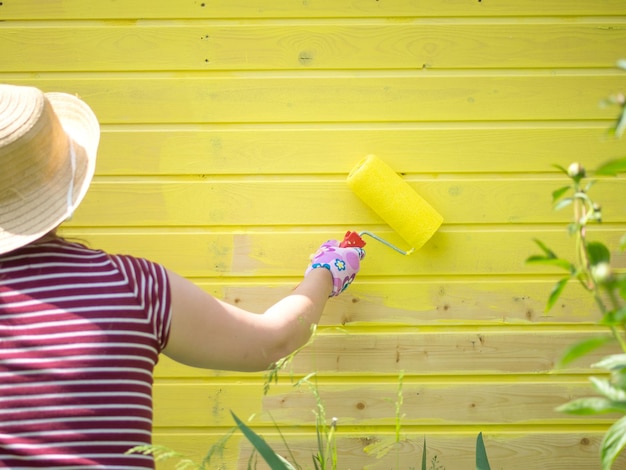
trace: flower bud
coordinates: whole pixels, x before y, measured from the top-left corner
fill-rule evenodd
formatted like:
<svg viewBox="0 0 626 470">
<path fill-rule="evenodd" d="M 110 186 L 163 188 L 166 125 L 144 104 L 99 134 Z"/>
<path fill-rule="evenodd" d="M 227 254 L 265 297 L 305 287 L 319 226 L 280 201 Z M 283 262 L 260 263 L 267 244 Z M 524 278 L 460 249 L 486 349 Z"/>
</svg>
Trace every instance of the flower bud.
<svg viewBox="0 0 626 470">
<path fill-rule="evenodd" d="M 605 284 L 611 280 L 612 276 L 612 272 L 610 264 L 605 262 L 601 262 L 591 267 L 591 273 L 592 277 L 597 284 Z"/>
<path fill-rule="evenodd" d="M 585 168 L 579 163 L 575 162 L 571 164 L 570 164 L 567 170 L 567 174 L 572 178 L 576 178 L 579 179 L 585 177 L 586 173 Z"/>
</svg>

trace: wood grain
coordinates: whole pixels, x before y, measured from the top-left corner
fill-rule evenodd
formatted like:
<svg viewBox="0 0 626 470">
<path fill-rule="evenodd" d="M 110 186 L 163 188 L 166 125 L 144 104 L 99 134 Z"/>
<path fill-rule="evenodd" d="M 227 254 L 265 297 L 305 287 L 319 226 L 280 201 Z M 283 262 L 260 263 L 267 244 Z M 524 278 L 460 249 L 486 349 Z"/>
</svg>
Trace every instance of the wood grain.
<svg viewBox="0 0 626 470">
<path fill-rule="evenodd" d="M 516 378 L 507 382 L 471 380 L 433 381 L 421 377 L 411 379 L 405 378 L 401 387 L 402 403 L 399 417 L 402 426 L 438 427 L 456 425 L 487 426 L 504 422 L 514 425 L 529 425 L 540 421 L 544 424 L 565 425 L 612 422 L 616 415 L 604 415 L 598 418 L 570 416 L 557 412 L 555 408 L 570 400 L 595 395 L 590 382 L 584 378 L 548 381 L 543 379 L 533 382 L 531 377 Z M 227 428 L 233 424 L 230 409 L 241 417 L 255 416 L 252 423 L 259 429 L 273 430 L 274 421 L 287 429 L 292 427 L 315 428 L 316 418 L 312 412 L 316 407 L 316 397 L 306 384 L 299 385 L 289 384 L 289 377 L 281 379 L 281 384 L 272 387 L 268 395 L 264 397 L 261 383 L 254 388 L 253 384 L 184 382 L 180 383 L 157 383 L 154 393 L 161 406 L 156 414 L 154 423 L 157 428 L 201 428 L 214 426 Z M 354 377 L 352 381 L 324 383 L 323 377 L 317 382 L 316 391 L 323 402 L 327 418 L 337 417 L 339 425 L 345 429 L 353 429 L 358 426 L 395 426 L 399 384 L 392 381 L 383 384 L 367 382 L 367 378 Z"/>
<path fill-rule="evenodd" d="M 376 154 L 398 172 L 432 176 L 443 173 L 469 175 L 485 173 L 511 174 L 544 174 L 558 171 L 551 165 L 558 164 L 564 167 L 575 161 L 581 161 L 590 170 L 609 160 L 626 154 L 626 141 L 609 135 L 608 122 L 542 122 L 518 123 L 509 121 L 489 123 L 352 123 L 276 125 L 262 124 L 165 125 L 161 126 L 123 125 L 103 125 L 97 168 L 98 175 L 112 176 L 165 175 L 345 175 L 367 154 Z"/>
<path fill-rule="evenodd" d="M 388 22 L 356 22 L 337 24 L 319 24 L 303 21 L 287 24 L 274 24 L 267 22 L 257 25 L 178 21 L 155 25 L 149 24 L 86 24 L 77 29 L 72 25 L 44 24 L 37 28 L 8 27 L 0 29 L 0 40 L 5 46 L 0 53 L 0 61 L 5 69 L 18 72 L 35 71 L 84 71 L 237 70 L 262 70 L 431 69 L 474 69 L 478 63 L 483 68 L 522 68 L 615 67 L 614 49 L 626 48 L 626 31 L 623 21 L 607 22 L 605 18 L 574 22 L 563 19 L 520 24 L 519 20 L 491 22 L 476 22 L 455 18 L 449 20 Z M 29 57 L 27 70 L 23 59 L 24 55 Z"/>
<path fill-rule="evenodd" d="M 361 376 L 372 377 L 372 383 L 375 377 L 397 377 L 403 370 L 406 374 L 435 376 L 440 375 L 463 377 L 470 382 L 473 376 L 488 375 L 570 373 L 589 374 L 592 370 L 590 366 L 606 354 L 618 352 L 616 344 L 610 344 L 563 368 L 558 366 L 567 347 L 590 337 L 606 336 L 606 332 L 598 327 L 587 326 L 583 329 L 574 327 L 564 328 L 514 327 L 498 328 L 483 326 L 462 328 L 446 327 L 410 327 L 390 329 L 383 324 L 371 324 L 364 328 L 328 328 L 323 333 L 318 333 L 313 342 L 290 363 L 285 374 L 293 373 L 302 376 L 310 372 L 340 377 Z M 159 367 L 158 376 L 168 377 L 221 376 L 221 372 L 206 372 L 179 365 L 171 361 L 165 361 Z"/>
<path fill-rule="evenodd" d="M 292 2 L 288 0 L 275 0 L 270 3 L 260 0 L 220 0 L 189 2 L 177 2 L 146 0 L 119 3 L 114 0 L 99 1 L 92 5 L 80 0 L 69 0 L 41 3 L 36 0 L 4 1 L 0 13 L 6 19 L 125 19 L 220 18 L 333 18 L 390 17 L 415 17 L 468 16 L 473 18 L 500 16 L 583 16 L 626 15 L 626 8 L 621 0 L 605 0 L 593 3 L 577 1 L 568 3 L 566 10 L 560 0 L 511 0 L 505 3 L 486 4 L 461 0 L 453 0 L 442 3 L 436 3 L 426 0 L 417 0 L 410 2 L 402 0 L 392 0 L 384 2 L 363 2 L 352 0 L 320 0 L 313 2 Z"/>
<path fill-rule="evenodd" d="M 282 72 L 234 75 L 228 72 L 179 74 L 167 72 L 155 75 L 115 74 L 109 77 L 60 77 L 50 74 L 34 79 L 7 77 L 9 83 L 40 86 L 44 91 L 61 91 L 79 95 L 90 105 L 103 124 L 226 123 L 378 122 L 435 121 L 469 121 L 584 120 L 613 119 L 616 115 L 616 109 L 599 106 L 600 101 L 623 86 L 623 76 L 614 70 L 601 71 L 587 70 L 556 72 L 538 69 L 529 71 L 404 72 L 396 71 L 364 72 Z"/>
<path fill-rule="evenodd" d="M 345 176 L 319 177 L 315 179 L 291 177 L 215 177 L 204 175 L 191 178 L 165 178 L 136 180 L 100 179 L 95 180 L 85 201 L 72 223 L 81 226 L 189 226 L 196 227 L 219 226 L 323 226 L 334 225 L 361 226 L 385 223 L 382 219 L 352 193 L 346 183 Z M 446 225 L 473 224 L 544 224 L 552 222 L 567 223 L 572 219 L 571 210 L 553 211 L 551 196 L 553 191 L 569 184 L 566 178 L 487 176 L 429 178 L 421 176 L 406 175 L 404 180 L 442 215 Z M 621 201 L 612 199 L 613 194 L 626 193 L 626 178 L 612 178 L 602 182 L 590 191 L 590 196 L 602 202 L 603 220 L 606 224 L 626 222 L 626 208 Z"/>
<path fill-rule="evenodd" d="M 131 253 L 160 262 L 183 275 L 191 277 L 250 278 L 258 277 L 261 284 L 267 281 L 263 277 L 289 277 L 300 279 L 312 253 L 318 248 L 320 243 L 331 238 L 342 238 L 346 230 L 354 227 L 314 228 L 301 230 L 260 227 L 236 231 L 219 229 L 178 228 L 108 228 L 100 230 L 64 229 L 63 234 L 72 239 L 84 240 L 92 247 L 118 253 Z M 538 238 L 564 257 L 569 258 L 574 251 L 563 223 L 559 226 L 522 227 L 518 230 L 501 227 L 442 229 L 422 248 L 408 257 L 399 254 L 379 242 L 369 241 L 367 255 L 360 278 L 395 276 L 422 276 L 430 277 L 450 275 L 491 276 L 518 274 L 529 276 L 564 275 L 563 269 L 526 264 L 526 259 L 539 251 L 531 239 Z M 623 229 L 619 226 L 594 228 L 593 239 L 605 243 L 610 248 L 617 266 L 626 266 L 626 254 L 619 249 Z M 377 226 L 373 229 L 379 236 L 401 246 L 402 240 L 387 228 Z"/>
<path fill-rule="evenodd" d="M 396 444 L 392 433 L 378 433 L 372 432 L 362 435 L 339 431 L 337 442 L 339 468 L 364 468 L 378 470 L 420 468 L 424 441 L 426 440 L 427 465 L 431 464 L 434 458 L 444 469 L 475 470 L 475 446 L 478 433 L 483 432 L 486 449 L 492 468 L 518 470 L 548 468 L 556 470 L 589 469 L 598 467 L 600 448 L 604 427 L 592 427 L 586 428 L 571 427 L 569 432 L 554 430 L 532 433 L 518 430 L 512 431 L 481 429 L 448 430 L 444 433 L 422 428 L 413 429 L 405 434 L 400 442 Z M 217 442 L 222 435 L 201 434 L 190 431 L 184 433 L 164 432 L 156 431 L 155 442 L 165 443 L 201 461 L 212 444 Z M 286 457 L 293 455 L 298 463 L 306 466 L 317 449 L 315 434 L 300 431 L 289 435 L 287 442 L 289 452 L 276 432 L 263 431 L 262 435 L 276 450 Z M 241 435 L 235 434 L 222 447 L 222 452 L 216 453 L 211 461 L 215 468 L 235 468 L 245 470 L 252 450 L 250 445 Z M 621 468 L 626 462 L 622 455 L 613 468 Z M 385 456 L 378 456 L 374 451 L 381 448 L 389 451 Z M 171 470 L 177 462 L 173 460 L 170 465 L 162 464 L 161 468 Z M 267 468 L 259 457 L 256 468 L 263 469 Z M 363 450 L 369 446 L 374 449 L 369 453 Z"/>
</svg>

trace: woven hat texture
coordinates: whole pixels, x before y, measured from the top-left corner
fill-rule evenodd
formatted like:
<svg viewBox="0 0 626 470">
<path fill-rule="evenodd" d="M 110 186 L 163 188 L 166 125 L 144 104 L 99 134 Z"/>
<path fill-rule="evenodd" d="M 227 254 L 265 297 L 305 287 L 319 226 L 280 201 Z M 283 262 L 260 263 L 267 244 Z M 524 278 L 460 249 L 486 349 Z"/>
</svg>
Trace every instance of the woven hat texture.
<svg viewBox="0 0 626 470">
<path fill-rule="evenodd" d="M 0 253 L 10 252 L 43 236 L 70 217 L 85 195 L 93 176 L 100 133 L 98 120 L 88 105 L 77 97 L 64 93 L 44 93 L 38 88 L 0 84 Z"/>
</svg>

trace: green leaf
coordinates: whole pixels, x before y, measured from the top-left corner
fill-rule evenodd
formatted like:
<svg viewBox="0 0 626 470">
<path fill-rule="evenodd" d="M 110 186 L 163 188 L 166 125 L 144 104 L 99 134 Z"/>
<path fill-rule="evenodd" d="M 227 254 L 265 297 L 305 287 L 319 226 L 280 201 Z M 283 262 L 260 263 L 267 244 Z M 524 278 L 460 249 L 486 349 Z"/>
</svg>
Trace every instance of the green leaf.
<svg viewBox="0 0 626 470">
<path fill-rule="evenodd" d="M 231 411 L 231 414 L 237 425 L 244 435 L 250 442 L 268 464 L 272 470 L 296 470 L 293 466 L 287 462 L 277 454 L 271 448 L 262 438 L 246 425 Z"/>
<path fill-rule="evenodd" d="M 591 265 L 596 265 L 600 263 L 609 263 L 611 255 L 607 247 L 603 244 L 599 242 L 587 242 L 586 249 L 589 256 L 589 260 Z"/>
<path fill-rule="evenodd" d="M 575 272 L 575 266 L 568 261 L 559 258 L 545 257 L 540 255 L 530 256 L 530 257 L 526 259 L 526 263 L 531 264 L 540 264 L 554 266 L 562 268 L 567 271 L 571 273 Z"/>
<path fill-rule="evenodd" d="M 619 370 L 614 370 L 611 374 L 611 380 L 614 385 L 614 386 L 618 387 L 623 390 L 626 390 L 626 371 L 623 369 L 617 369 Z"/>
<path fill-rule="evenodd" d="M 562 293 L 569 280 L 568 278 L 563 278 L 556 283 L 551 292 L 548 299 L 545 310 L 546 312 L 550 310 L 554 305 Z"/>
<path fill-rule="evenodd" d="M 606 335 L 604 336 L 600 336 L 589 338 L 580 342 L 576 343 L 568 348 L 559 363 L 559 367 L 563 367 L 577 359 L 605 345 L 614 339 L 610 336 Z"/>
<path fill-rule="evenodd" d="M 476 470 L 490 470 L 490 467 L 485 447 L 482 435 L 482 431 L 477 437 L 476 448 Z"/>
<path fill-rule="evenodd" d="M 537 239 L 533 239 L 533 240 L 540 248 L 545 254 L 548 257 L 553 258 L 557 258 L 556 254 L 545 245 L 544 243 Z"/>
<path fill-rule="evenodd" d="M 584 193 L 585 192 L 589 192 L 589 191 L 592 187 L 592 186 L 596 184 L 596 180 L 591 180 L 589 181 L 588 181 L 585 187 Z"/>
<path fill-rule="evenodd" d="M 626 300 L 626 274 L 620 274 L 617 279 L 615 288 L 618 292 L 622 299 Z M 625 304 L 618 312 L 622 312 L 626 306 Z"/>
<path fill-rule="evenodd" d="M 587 397 L 573 400 L 556 408 L 556 411 L 576 415 L 591 415 L 616 412 L 625 413 L 626 411 L 626 403 L 621 403 L 615 402 L 603 397 Z"/>
<path fill-rule="evenodd" d="M 595 368 L 599 368 L 612 371 L 626 368 L 626 354 L 615 354 L 604 357 L 596 363 L 591 366 Z"/>
<path fill-rule="evenodd" d="M 422 463 L 421 468 L 422 470 L 426 470 L 427 461 L 426 448 L 426 440 L 424 436 L 423 450 L 422 455 Z"/>
<path fill-rule="evenodd" d="M 554 210 L 556 211 L 560 210 L 564 208 L 572 203 L 574 199 L 572 197 L 568 197 L 568 198 L 561 199 L 559 202 L 554 205 Z"/>
<path fill-rule="evenodd" d="M 622 137 L 623 134 L 626 129 L 626 111 L 625 113 L 623 108 L 622 111 L 615 126 L 615 133 L 617 137 Z"/>
<path fill-rule="evenodd" d="M 599 324 L 610 328 L 619 326 L 622 323 L 618 317 L 618 315 L 622 316 L 624 314 L 621 312 L 612 311 L 608 311 L 604 313 L 603 318 L 600 320 Z"/>
<path fill-rule="evenodd" d="M 626 391 L 614 386 L 609 380 L 595 377 L 590 377 L 591 382 L 596 390 L 610 400 L 615 404 L 622 403 L 626 408 Z"/>
<path fill-rule="evenodd" d="M 552 196 L 552 201 L 555 202 L 563 196 L 567 191 L 571 189 L 571 186 L 565 186 L 553 191 Z"/>
<path fill-rule="evenodd" d="M 614 423 L 609 429 L 605 435 L 602 443 L 601 452 L 601 456 L 602 470 L 610 470 L 614 462 L 626 445 L 626 417 L 623 417 Z"/>
<path fill-rule="evenodd" d="M 567 169 L 562 166 L 557 164 L 553 164 L 552 166 L 557 169 L 559 170 L 566 175 L 568 175 L 568 173 Z"/>
<path fill-rule="evenodd" d="M 626 321 L 626 305 L 623 305 L 620 309 L 613 312 L 613 318 L 618 325 L 623 325 Z M 620 285 L 620 296 L 626 300 L 626 290 L 624 285 Z"/>
</svg>

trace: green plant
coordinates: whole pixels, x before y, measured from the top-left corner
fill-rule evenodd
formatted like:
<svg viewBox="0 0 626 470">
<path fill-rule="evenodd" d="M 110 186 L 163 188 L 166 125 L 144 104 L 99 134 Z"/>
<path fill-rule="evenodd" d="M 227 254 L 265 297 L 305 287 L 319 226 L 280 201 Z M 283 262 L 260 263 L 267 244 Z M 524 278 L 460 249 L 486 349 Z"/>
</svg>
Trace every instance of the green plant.
<svg viewBox="0 0 626 470">
<path fill-rule="evenodd" d="M 145 455 L 152 455 L 156 463 L 159 462 L 172 459 L 179 459 L 175 466 L 175 470 L 202 470 L 215 469 L 219 470 L 223 467 L 217 467 L 211 462 L 214 456 L 222 452 L 227 442 L 238 427 L 233 427 L 227 432 L 213 445 L 209 449 L 202 461 L 198 463 L 186 457 L 182 454 L 163 445 L 154 444 L 138 446 L 132 448 L 125 453 L 129 454 L 138 453 Z"/>
<path fill-rule="evenodd" d="M 274 451 L 265 441 L 264 439 L 257 434 L 243 422 L 231 411 L 231 414 L 238 427 L 270 467 L 274 470 L 296 470 L 296 468 L 285 459 Z"/>
<path fill-rule="evenodd" d="M 479 433 L 477 437 L 475 454 L 476 458 L 476 470 L 490 470 L 490 466 L 485 447 L 482 433 Z M 424 437 L 421 470 L 445 470 L 444 466 L 441 466 L 436 455 L 431 458 L 430 465 L 427 469 L 427 451 L 426 440 Z"/>
<path fill-rule="evenodd" d="M 600 323 L 608 327 L 612 335 L 595 336 L 569 347 L 561 360 L 561 365 L 565 365 L 610 342 L 617 343 L 623 354 L 610 355 L 593 366 L 611 372 L 610 378 L 590 377 L 592 385 L 601 396 L 577 399 L 561 406 L 557 410 L 567 413 L 582 415 L 617 412 L 626 415 L 626 343 L 624 336 L 626 329 L 626 274 L 620 273 L 611 266 L 611 252 L 604 243 L 588 240 L 588 225 L 602 222 L 601 206 L 591 198 L 589 191 L 596 181 L 587 179 L 587 172 L 580 163 L 572 163 L 567 169 L 558 167 L 570 180 L 570 184 L 554 191 L 552 195 L 555 210 L 571 207 L 573 211 L 573 220 L 568 226 L 568 233 L 575 238 L 574 260 L 570 261 L 559 256 L 542 242 L 534 240 L 543 253 L 528 258 L 526 262 L 550 265 L 566 272 L 555 284 L 548 298 L 545 310 L 551 310 L 564 290 L 572 281 L 580 285 L 593 296 L 601 316 Z M 602 470 L 608 470 L 626 445 L 626 416 L 615 422 L 607 432 L 602 443 L 601 452 Z M 595 172 L 596 176 L 614 176 L 626 170 L 626 158 L 611 161 L 599 167 Z M 622 237 L 621 248 L 625 249 L 626 237 Z"/>
<path fill-rule="evenodd" d="M 602 222 L 601 206 L 589 197 L 589 190 L 596 181 L 586 179 L 587 173 L 580 163 L 572 163 L 567 169 L 557 167 L 570 178 L 571 183 L 553 192 L 553 203 L 556 210 L 569 206 L 573 208 L 573 220 L 568 227 L 568 232 L 575 237 L 575 258 L 573 262 L 559 257 L 541 241 L 535 240 L 543 254 L 529 257 L 528 263 L 540 263 L 564 269 L 568 273 L 556 283 L 547 301 L 546 310 L 551 309 L 570 281 L 576 281 L 593 296 L 601 316 L 600 323 L 610 328 L 611 336 L 598 336 L 570 346 L 561 360 L 562 366 L 612 341 L 618 344 L 623 353 L 610 355 L 592 366 L 610 372 L 610 378 L 590 377 L 591 383 L 600 396 L 577 399 L 560 406 L 558 410 L 566 413 L 584 415 L 607 413 L 617 413 L 626 414 L 626 341 L 624 337 L 626 330 L 626 275 L 612 268 L 610 250 L 601 242 L 589 241 L 587 237 L 587 225 Z M 609 470 L 626 445 L 626 415 L 616 421 L 606 433 L 602 442 L 600 459 L 603 470 Z M 626 98 L 624 93 L 617 93 L 604 100 L 603 104 L 617 105 L 621 108 L 612 130 L 616 137 L 621 137 L 626 130 Z M 613 176 L 626 171 L 626 157 L 604 163 L 595 172 L 595 176 Z M 616 65 L 626 71 L 626 60 L 620 60 Z M 620 244 L 622 251 L 626 246 L 626 236 L 622 236 Z"/>
<path fill-rule="evenodd" d="M 332 418 L 330 425 L 327 425 L 326 414 L 324 404 L 319 393 L 317 382 L 310 381 L 316 374 L 311 373 L 294 384 L 296 386 L 307 385 L 316 398 L 316 408 L 314 412 L 316 417 L 317 452 L 313 454 L 313 463 L 315 470 L 336 470 L 338 466 L 336 435 L 337 418 Z M 237 426 L 252 445 L 256 453 L 260 455 L 273 470 L 298 470 L 302 469 L 295 461 L 287 443 L 283 440 L 294 462 L 290 462 L 275 452 L 263 439 L 244 423 L 231 411 Z M 402 371 L 399 376 L 399 382 L 395 406 L 395 442 L 380 441 L 364 449 L 368 454 L 375 453 L 378 458 L 386 455 L 393 447 L 400 443 L 400 437 L 403 399 L 402 389 L 403 385 L 404 374 Z M 482 435 L 480 432 L 476 442 L 476 470 L 491 470 Z M 426 438 L 424 438 L 421 466 L 422 470 L 445 470 L 439 461 L 436 455 L 431 458 L 429 468 L 427 469 L 427 459 Z M 276 368 L 272 373 L 272 381 L 276 382 L 278 377 Z M 248 469 L 255 468 L 251 463 L 256 454 L 252 454 L 248 464 Z M 280 431 L 279 427 L 275 422 L 275 427 Z"/>
<path fill-rule="evenodd" d="M 306 384 L 315 397 L 316 401 L 316 407 L 314 413 L 316 417 L 317 452 L 313 456 L 313 462 L 316 470 L 336 470 L 337 466 L 337 451 L 335 433 L 337 425 L 337 418 L 333 417 L 329 426 L 327 423 L 325 407 L 320 395 L 317 383 L 314 383 L 309 380 L 317 375 L 315 373 L 311 373 L 296 383 L 295 386 L 299 386 Z"/>
<path fill-rule="evenodd" d="M 179 459 L 174 469 L 178 470 L 201 469 L 200 465 L 186 458 L 181 454 L 165 446 L 159 445 L 143 445 L 141 446 L 136 446 L 125 453 L 130 454 L 152 455 L 155 461 L 158 462 L 175 458 Z"/>
</svg>

